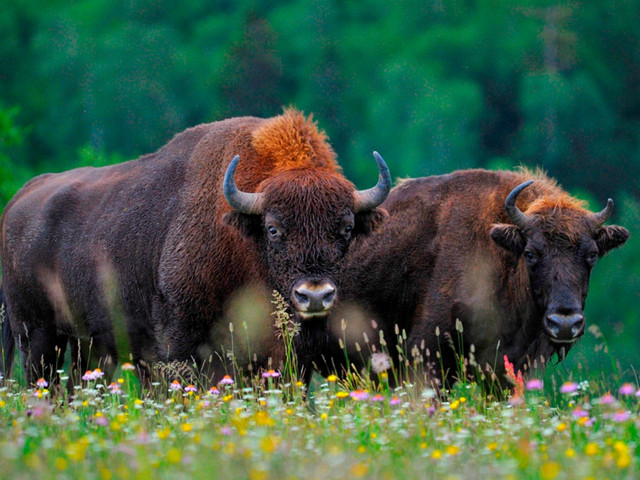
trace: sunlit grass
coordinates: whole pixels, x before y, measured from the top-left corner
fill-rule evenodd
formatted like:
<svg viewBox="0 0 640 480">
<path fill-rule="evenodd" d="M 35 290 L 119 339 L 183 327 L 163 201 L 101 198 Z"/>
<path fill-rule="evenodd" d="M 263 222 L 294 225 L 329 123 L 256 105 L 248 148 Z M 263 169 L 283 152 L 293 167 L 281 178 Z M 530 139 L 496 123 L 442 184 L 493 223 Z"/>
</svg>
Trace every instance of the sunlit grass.
<svg viewBox="0 0 640 480">
<path fill-rule="evenodd" d="M 627 383 L 600 395 L 604 385 L 594 385 L 589 380 L 566 382 L 551 399 L 540 381 L 527 381 L 521 402 L 495 401 L 486 397 L 475 383 L 460 383 L 443 396 L 434 390 L 409 384 L 396 389 L 369 383 L 350 389 L 336 374 L 321 380 L 314 392 L 306 392 L 302 383 L 287 383 L 276 370 L 262 372 L 244 389 L 231 376 L 205 390 L 176 380 L 157 382 L 140 391 L 131 370 L 124 369 L 111 384 L 88 372 L 70 395 L 63 390 L 54 396 L 45 380 L 27 389 L 11 380 L 3 381 L 0 390 L 0 461 L 3 477 L 51 478 L 60 475 L 87 478 L 213 477 L 218 478 L 403 478 L 413 477 L 490 478 L 634 478 L 638 472 L 638 442 L 640 393 L 636 385 Z M 309 405 L 309 397 L 313 395 L 313 409 Z"/>
<path fill-rule="evenodd" d="M 204 376 L 167 376 L 140 384 L 130 363 L 122 364 L 113 379 L 107 379 L 99 368 L 76 375 L 78 384 L 67 387 L 70 373 L 60 369 L 58 386 L 40 378 L 31 387 L 12 379 L 0 379 L 0 478 L 228 478 L 232 479 L 471 478 L 524 478 L 539 479 L 638 478 L 640 446 L 640 390 L 636 384 L 596 375 L 578 378 L 559 368 L 539 378 L 522 376 L 507 364 L 507 376 L 513 386 L 504 391 L 497 383 L 481 386 L 466 379 L 443 390 L 433 383 L 421 382 L 412 366 L 413 380 L 394 389 L 395 379 L 406 378 L 407 361 L 399 362 L 404 372 L 396 371 L 383 351 L 372 356 L 368 375 L 353 370 L 313 379 L 309 388 L 296 378 L 295 352 L 290 349 L 281 369 L 254 370 L 245 379 L 226 374 L 217 384 L 209 384 Z M 276 321 L 289 348 L 296 333 L 279 302 Z M 468 374 L 470 364 L 461 358 L 460 369 Z"/>
</svg>

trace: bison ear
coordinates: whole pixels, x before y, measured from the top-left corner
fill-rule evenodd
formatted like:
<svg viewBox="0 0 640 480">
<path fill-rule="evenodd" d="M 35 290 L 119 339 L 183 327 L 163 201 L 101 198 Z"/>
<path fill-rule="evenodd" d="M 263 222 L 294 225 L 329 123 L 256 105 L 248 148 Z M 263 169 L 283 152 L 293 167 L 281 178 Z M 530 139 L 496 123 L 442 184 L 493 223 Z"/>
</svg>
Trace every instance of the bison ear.
<svg viewBox="0 0 640 480">
<path fill-rule="evenodd" d="M 629 237 L 629 233 L 626 228 L 616 225 L 608 225 L 610 226 L 601 227 L 596 234 L 595 240 L 599 250 L 599 256 L 602 257 L 610 250 L 621 246 L 626 242 Z"/>
<path fill-rule="evenodd" d="M 519 227 L 508 224 L 495 224 L 490 231 L 490 235 L 494 242 L 503 248 L 512 252 L 518 256 L 522 254 L 526 243 Z"/>
<path fill-rule="evenodd" d="M 354 233 L 367 235 L 380 228 L 389 216 L 385 208 L 374 208 L 374 209 L 362 212 L 358 212 L 355 216 L 355 224 Z"/>
<path fill-rule="evenodd" d="M 261 230 L 260 215 L 245 214 L 235 211 L 224 214 L 223 219 L 223 223 L 238 230 L 244 237 L 249 237 L 257 235 Z"/>
</svg>

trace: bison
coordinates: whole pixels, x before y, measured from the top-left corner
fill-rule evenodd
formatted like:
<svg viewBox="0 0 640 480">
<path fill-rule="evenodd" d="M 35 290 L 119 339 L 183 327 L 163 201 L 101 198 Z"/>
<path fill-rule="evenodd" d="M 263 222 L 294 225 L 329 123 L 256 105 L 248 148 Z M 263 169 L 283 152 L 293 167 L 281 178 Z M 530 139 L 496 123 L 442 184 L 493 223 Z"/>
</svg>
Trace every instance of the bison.
<svg viewBox="0 0 640 480">
<path fill-rule="evenodd" d="M 481 170 L 466 170 L 440 176 L 407 180 L 394 188 L 383 205 L 390 215 L 382 229 L 352 245 L 341 287 L 345 309 L 336 313 L 336 318 L 361 319 L 352 329 L 356 338 L 364 327 L 369 341 L 376 340 L 379 332 L 366 330 L 365 320 L 373 319 L 382 332 L 392 358 L 402 349 L 405 361 L 413 356 L 433 363 L 437 380 L 459 376 L 460 353 L 483 371 L 487 364 L 501 377 L 504 355 L 521 371 L 558 353 L 561 358 L 585 331 L 584 309 L 591 271 L 597 260 L 610 250 L 624 244 L 629 234 L 624 227 L 603 225 L 612 212 L 612 199 L 600 213 L 587 212 L 582 202 L 564 192 L 555 182 L 539 171 L 501 172 Z M 356 363 L 361 354 L 352 350 L 351 362 Z M 346 310 L 348 304 L 357 305 L 362 311 Z M 340 352 L 333 352 L 332 359 L 341 358 Z M 334 326 L 338 335 L 346 334 Z"/>
<path fill-rule="evenodd" d="M 228 331 L 229 313 L 237 296 L 259 304 L 276 289 L 290 306 L 294 321 L 301 323 L 298 350 L 302 352 L 301 367 L 325 336 L 326 316 L 339 296 L 337 287 L 346 253 L 353 238 L 371 232 L 385 219 L 384 211 L 378 208 L 392 187 L 389 171 L 381 157 L 374 153 L 380 171 L 377 186 L 360 192 L 344 177 L 326 137 L 313 120 L 292 108 L 271 119 L 240 117 L 189 128 L 154 153 L 124 163 L 98 168 L 79 168 L 61 173 L 40 175 L 26 184 L 5 207 L 1 220 L 2 287 L 9 328 L 5 328 L 5 340 L 9 346 L 14 335 L 29 379 L 54 376 L 70 343 L 72 361 L 83 371 L 89 354 L 111 368 L 128 353 L 134 362 L 145 367 L 155 362 L 207 363 L 221 375 L 220 331 Z M 257 343 L 249 353 L 262 364 L 281 353 L 274 337 L 269 311 L 247 328 Z M 5 371 L 11 370 L 10 350 Z"/>
</svg>

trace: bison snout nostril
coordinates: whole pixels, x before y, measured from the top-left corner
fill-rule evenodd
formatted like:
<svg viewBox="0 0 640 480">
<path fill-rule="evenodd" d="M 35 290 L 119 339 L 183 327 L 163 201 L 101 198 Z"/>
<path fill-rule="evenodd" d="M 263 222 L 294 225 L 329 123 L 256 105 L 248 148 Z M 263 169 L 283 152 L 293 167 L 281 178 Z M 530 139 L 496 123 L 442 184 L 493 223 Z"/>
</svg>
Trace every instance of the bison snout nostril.
<svg viewBox="0 0 640 480">
<path fill-rule="evenodd" d="M 293 306 L 302 314 L 310 315 L 325 314 L 334 304 L 337 290 L 333 282 L 327 281 L 316 282 L 302 281 L 295 286 L 292 293 Z"/>
<path fill-rule="evenodd" d="M 573 342 L 583 334 L 585 325 L 583 313 L 575 313 L 567 315 L 553 313 L 545 316 L 545 325 L 553 340 L 559 342 Z"/>
<path fill-rule="evenodd" d="M 309 298 L 306 294 L 298 290 L 294 290 L 293 295 L 294 293 L 294 300 L 297 305 L 301 306 L 306 305 L 310 303 Z"/>
</svg>

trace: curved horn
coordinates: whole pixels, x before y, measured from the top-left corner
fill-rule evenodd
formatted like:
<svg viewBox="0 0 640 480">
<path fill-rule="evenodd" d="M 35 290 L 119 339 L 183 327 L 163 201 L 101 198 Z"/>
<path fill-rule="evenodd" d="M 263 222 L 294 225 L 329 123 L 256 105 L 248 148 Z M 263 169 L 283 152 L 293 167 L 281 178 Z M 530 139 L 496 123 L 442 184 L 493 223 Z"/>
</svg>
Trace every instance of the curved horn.
<svg viewBox="0 0 640 480">
<path fill-rule="evenodd" d="M 225 174 L 223 185 L 223 192 L 227 201 L 232 208 L 241 213 L 250 214 L 262 214 L 263 193 L 250 193 L 241 191 L 237 189 L 234 178 L 240 155 L 236 155 L 229 165 Z"/>
<path fill-rule="evenodd" d="M 356 212 L 371 210 L 381 204 L 387 197 L 391 189 L 391 184 L 392 182 L 389 170 L 384 160 L 378 153 L 374 151 L 373 154 L 379 169 L 379 179 L 377 184 L 375 187 L 365 190 L 356 191 L 354 195 L 355 197 L 355 204 L 354 208 Z"/>
<path fill-rule="evenodd" d="M 525 228 L 527 224 L 527 215 L 525 214 L 517 207 L 516 202 L 518 196 L 523 190 L 533 183 L 533 180 L 529 180 L 517 186 L 510 192 L 505 201 L 505 209 L 507 214 L 515 225 L 521 228 Z"/>
<path fill-rule="evenodd" d="M 613 200 L 610 197 L 607 201 L 607 204 L 603 210 L 597 213 L 593 214 L 593 217 L 596 222 L 597 226 L 602 226 L 611 215 L 614 204 Z"/>
</svg>

